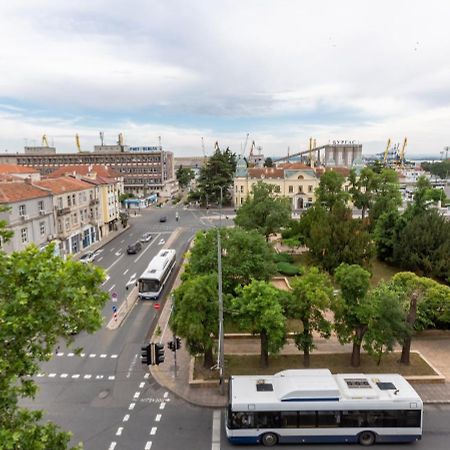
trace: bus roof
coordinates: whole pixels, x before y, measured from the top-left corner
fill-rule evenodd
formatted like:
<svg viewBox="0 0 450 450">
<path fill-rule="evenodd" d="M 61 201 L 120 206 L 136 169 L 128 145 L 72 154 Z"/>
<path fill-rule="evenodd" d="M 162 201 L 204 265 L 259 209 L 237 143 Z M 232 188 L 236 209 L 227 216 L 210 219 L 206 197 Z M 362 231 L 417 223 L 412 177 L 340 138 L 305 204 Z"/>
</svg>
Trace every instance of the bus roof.
<svg viewBox="0 0 450 450">
<path fill-rule="evenodd" d="M 174 259 L 176 255 L 176 251 L 173 249 L 162 249 L 150 262 L 148 266 L 139 279 L 159 279 L 162 275 L 168 264 Z"/>
<path fill-rule="evenodd" d="M 336 402 L 340 405 L 364 401 L 370 405 L 379 402 L 386 404 L 397 402 L 417 402 L 417 407 L 422 405 L 421 399 L 408 382 L 400 374 L 365 374 L 357 373 L 333 375 L 328 369 L 301 369 L 297 370 L 285 370 L 274 375 L 248 376 L 231 376 L 231 401 L 233 409 L 240 410 L 247 410 L 250 405 L 258 406 L 279 404 L 287 402 L 317 403 L 322 402 Z"/>
</svg>

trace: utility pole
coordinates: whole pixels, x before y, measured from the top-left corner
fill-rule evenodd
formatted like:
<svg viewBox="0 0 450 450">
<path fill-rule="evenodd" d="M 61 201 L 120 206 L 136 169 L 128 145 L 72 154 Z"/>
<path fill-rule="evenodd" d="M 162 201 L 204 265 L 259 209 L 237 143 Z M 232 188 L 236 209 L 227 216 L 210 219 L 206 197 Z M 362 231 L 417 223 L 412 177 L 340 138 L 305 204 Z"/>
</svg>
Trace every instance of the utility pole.
<svg viewBox="0 0 450 450">
<path fill-rule="evenodd" d="M 224 336 L 223 313 L 222 273 L 221 246 L 221 237 L 220 233 L 221 229 L 222 202 L 223 198 L 223 187 L 219 186 L 220 194 L 219 217 L 219 226 L 217 232 L 218 258 L 218 290 L 219 312 L 219 359 L 218 363 L 219 367 L 219 382 L 220 394 L 225 394 L 224 383 Z"/>
</svg>

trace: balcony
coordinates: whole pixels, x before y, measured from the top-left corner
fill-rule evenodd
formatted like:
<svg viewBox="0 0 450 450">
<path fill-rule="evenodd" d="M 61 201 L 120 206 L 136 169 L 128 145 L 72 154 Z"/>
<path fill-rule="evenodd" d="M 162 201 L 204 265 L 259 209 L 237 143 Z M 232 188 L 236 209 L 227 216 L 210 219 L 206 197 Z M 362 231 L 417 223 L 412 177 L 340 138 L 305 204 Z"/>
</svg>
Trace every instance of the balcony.
<svg viewBox="0 0 450 450">
<path fill-rule="evenodd" d="M 58 216 L 62 216 L 70 213 L 71 209 L 69 207 L 63 208 L 56 207 L 56 215 Z"/>
</svg>

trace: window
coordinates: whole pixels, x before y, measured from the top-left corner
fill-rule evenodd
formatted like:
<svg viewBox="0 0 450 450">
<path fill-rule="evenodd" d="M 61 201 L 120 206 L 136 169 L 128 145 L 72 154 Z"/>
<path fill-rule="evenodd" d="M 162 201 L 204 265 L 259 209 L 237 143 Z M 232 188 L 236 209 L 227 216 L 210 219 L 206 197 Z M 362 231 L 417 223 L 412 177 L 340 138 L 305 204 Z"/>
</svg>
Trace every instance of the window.
<svg viewBox="0 0 450 450">
<path fill-rule="evenodd" d="M 65 222 L 65 229 L 68 230 L 70 229 L 70 218 L 68 217 L 66 217 Z"/>
<path fill-rule="evenodd" d="M 289 187 L 289 193 L 293 193 L 294 191 L 293 187 L 291 184 Z"/>
<path fill-rule="evenodd" d="M 290 411 L 286 412 L 281 412 L 281 424 L 282 428 L 297 428 L 298 426 L 297 413 L 296 411 Z"/>
<path fill-rule="evenodd" d="M 19 205 L 19 215 L 22 216 L 26 215 L 26 208 L 25 204 L 21 204 L 23 205 Z"/>
<path fill-rule="evenodd" d="M 63 199 L 64 198 L 60 197 L 58 199 L 58 208 L 62 209 L 63 207 Z"/>
<path fill-rule="evenodd" d="M 74 213 L 72 216 L 72 222 L 75 226 L 78 222 L 78 218 L 77 213 Z"/>
<path fill-rule="evenodd" d="M 38 204 L 38 210 L 40 211 L 44 211 L 44 203 L 43 201 L 39 201 Z"/>
<path fill-rule="evenodd" d="M 318 411 L 317 414 L 317 423 L 318 427 L 334 427 L 339 426 L 340 420 L 340 414 L 339 412 L 329 411 Z"/>
<path fill-rule="evenodd" d="M 308 428 L 315 427 L 316 423 L 316 415 L 315 411 L 300 411 L 299 414 L 299 428 Z"/>
<path fill-rule="evenodd" d="M 244 187 L 242 184 L 240 187 L 240 192 L 243 193 L 244 191 Z"/>
<path fill-rule="evenodd" d="M 72 196 L 72 201 L 73 205 L 76 205 L 76 196 L 74 193 Z"/>
<path fill-rule="evenodd" d="M 279 185 L 275 185 L 274 190 L 275 193 L 280 193 L 281 191 L 281 189 Z"/>
<path fill-rule="evenodd" d="M 303 192 L 303 187 L 304 186 L 300 185 L 298 187 L 298 192 L 301 193 Z"/>
<path fill-rule="evenodd" d="M 67 197 L 67 201 L 69 208 L 72 204 L 71 199 L 71 197 L 69 194 Z"/>
<path fill-rule="evenodd" d="M 308 185 L 308 191 L 309 193 L 313 192 L 313 186 L 312 185 Z"/>
<path fill-rule="evenodd" d="M 28 232 L 27 228 L 22 228 L 21 231 L 21 237 L 22 243 L 27 243 L 28 241 Z"/>
<path fill-rule="evenodd" d="M 41 236 L 45 235 L 45 222 L 43 221 L 39 223 L 40 234 Z"/>
</svg>

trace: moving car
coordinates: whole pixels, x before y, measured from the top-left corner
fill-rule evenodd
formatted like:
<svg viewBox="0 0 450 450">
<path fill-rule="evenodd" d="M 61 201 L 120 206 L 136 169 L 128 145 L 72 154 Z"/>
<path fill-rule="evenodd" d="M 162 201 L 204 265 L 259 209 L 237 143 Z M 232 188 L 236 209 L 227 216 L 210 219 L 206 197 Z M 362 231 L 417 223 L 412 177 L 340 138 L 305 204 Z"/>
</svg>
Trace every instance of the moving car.
<svg viewBox="0 0 450 450">
<path fill-rule="evenodd" d="M 82 256 L 81 257 L 79 261 L 83 263 L 89 263 L 94 261 L 96 256 L 97 256 L 97 253 L 93 251 L 89 251 L 91 252 L 88 252 Z"/>
<path fill-rule="evenodd" d="M 127 254 L 135 254 L 139 252 L 142 248 L 142 244 L 138 241 L 134 243 L 127 246 Z"/>
<path fill-rule="evenodd" d="M 167 221 L 167 217 L 165 216 L 161 216 L 159 220 L 159 222 L 165 222 Z"/>
<path fill-rule="evenodd" d="M 149 242 L 152 238 L 152 236 L 150 232 L 147 232 L 143 234 L 140 240 L 142 242 Z"/>
</svg>

